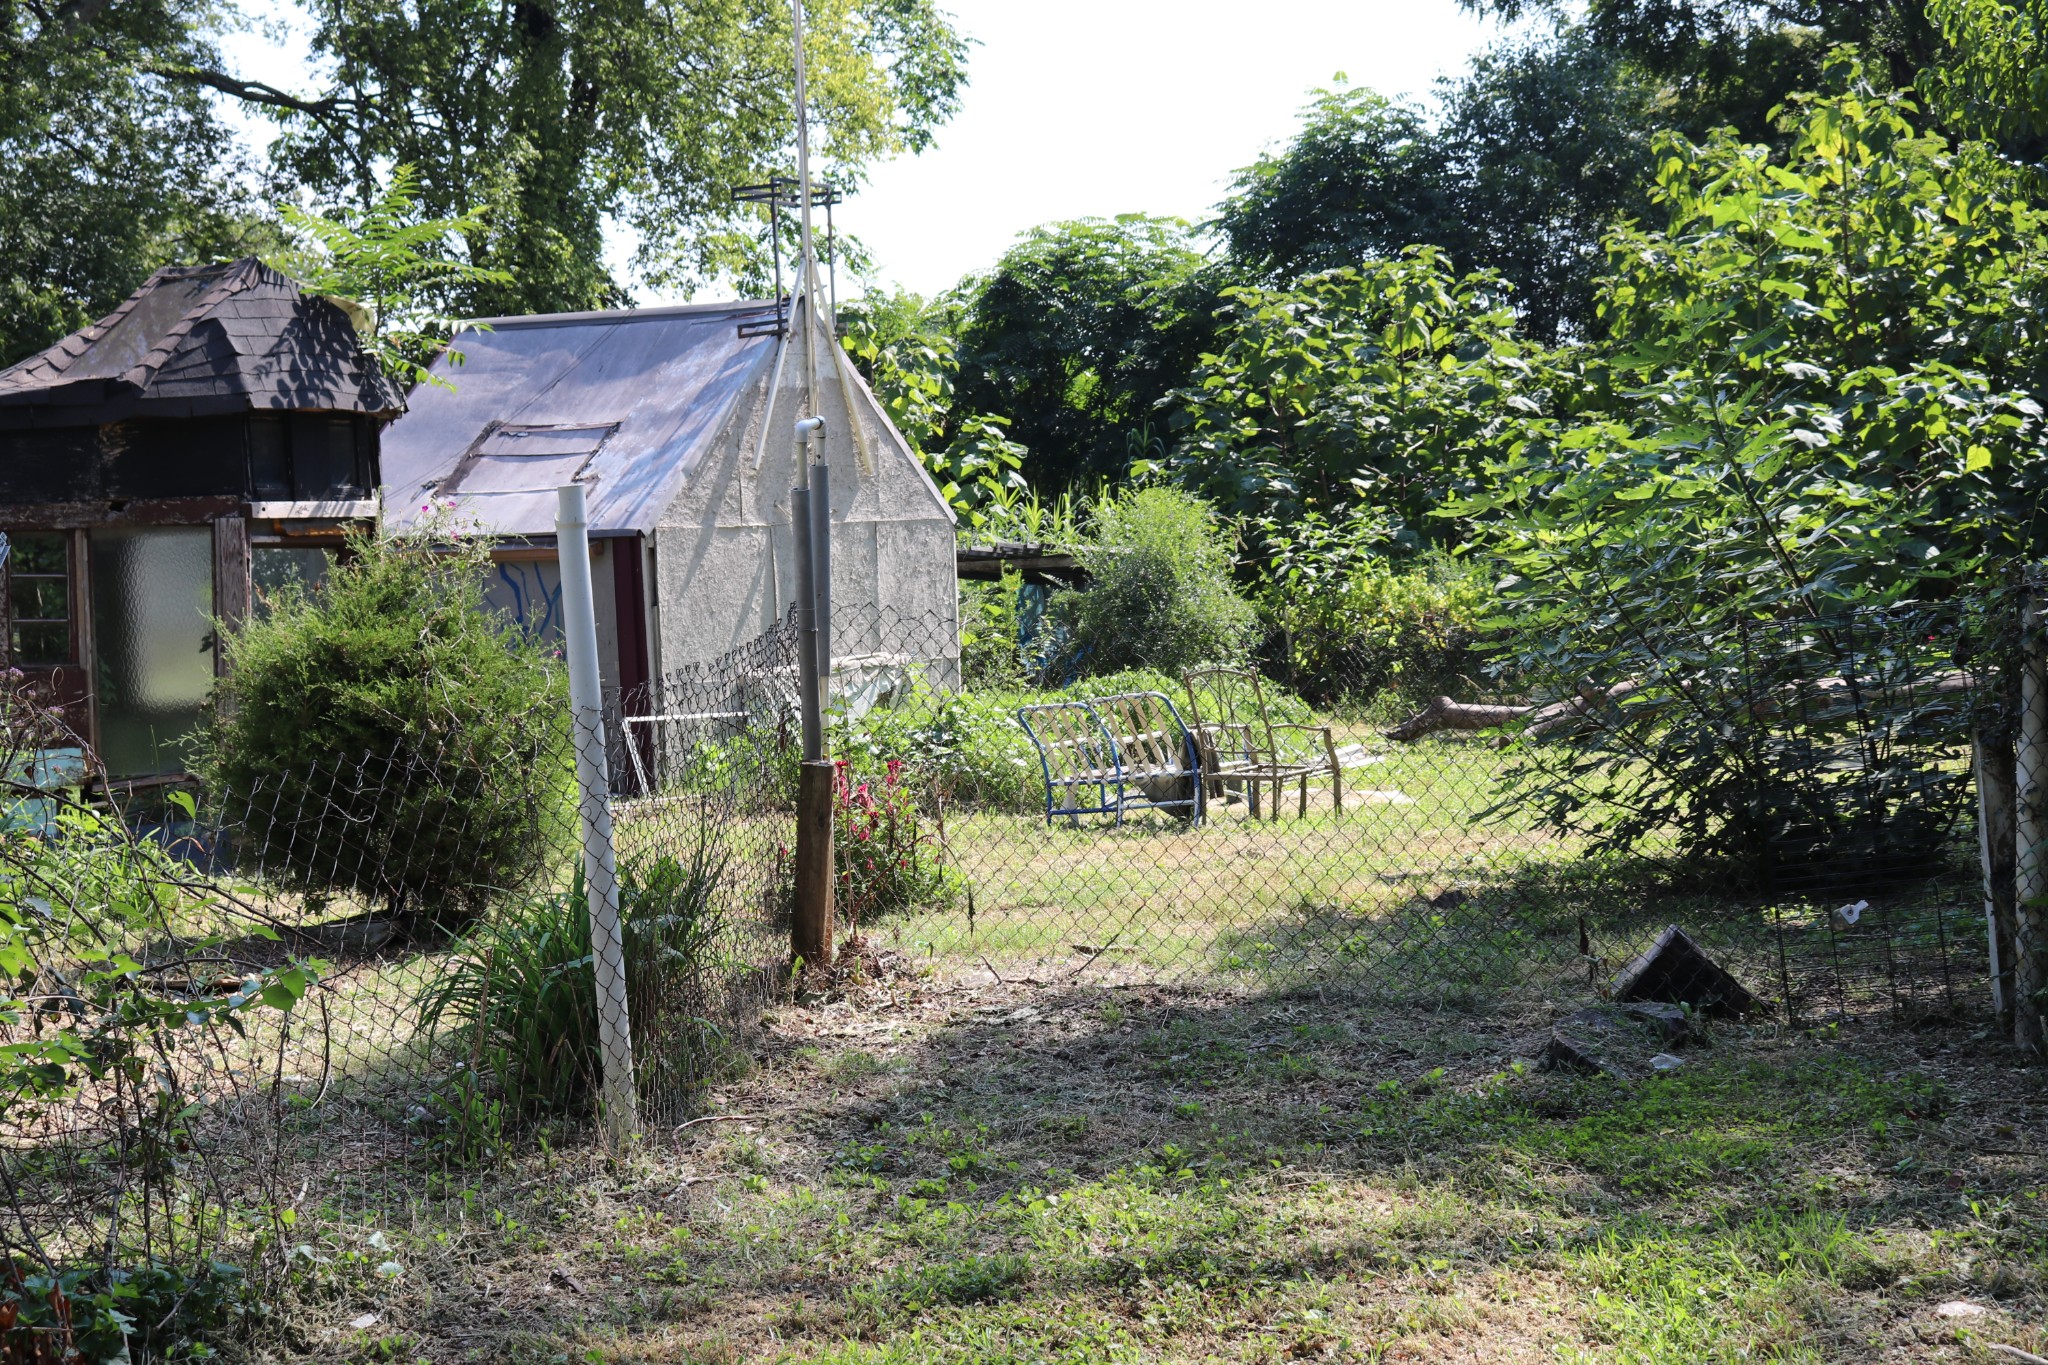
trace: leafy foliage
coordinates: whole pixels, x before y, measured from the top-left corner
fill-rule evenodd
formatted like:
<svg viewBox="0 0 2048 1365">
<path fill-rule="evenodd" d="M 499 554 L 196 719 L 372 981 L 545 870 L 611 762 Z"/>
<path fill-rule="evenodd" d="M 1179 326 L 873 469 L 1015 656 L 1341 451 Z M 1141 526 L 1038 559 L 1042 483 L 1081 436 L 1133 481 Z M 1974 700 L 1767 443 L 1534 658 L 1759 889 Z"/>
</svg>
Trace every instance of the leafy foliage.
<svg viewBox="0 0 2048 1365">
<path fill-rule="evenodd" d="M 332 218 L 289 203 L 280 206 L 280 215 L 296 239 L 293 249 L 274 258 L 272 263 L 313 291 L 337 296 L 356 303 L 365 315 L 364 342 L 388 373 L 408 381 L 446 383 L 427 371 L 434 354 L 462 323 L 446 310 L 452 298 L 469 286 L 511 283 L 508 272 L 473 266 L 450 254 L 451 240 L 483 229 L 482 214 L 475 210 L 449 218 L 421 220 L 418 216 L 418 177 L 410 166 L 400 166 L 378 198 L 359 214 L 344 210 Z M 459 364 L 459 351 L 449 357 Z"/>
<path fill-rule="evenodd" d="M 1937 25 L 1949 48 L 1922 73 L 1922 84 L 1948 119 L 1970 135 L 1995 141 L 2015 157 L 2038 165 L 2048 158 L 2048 7 L 2039 0 L 1928 0 L 1927 17 Z"/>
<path fill-rule="evenodd" d="M 520 898 L 488 918 L 461 944 L 450 970 L 428 986 L 419 1003 L 422 1027 L 474 1061 L 437 1092 L 444 1142 L 451 1154 L 477 1156 L 488 1151 L 496 1123 L 478 1077 L 492 1077 L 511 1117 L 574 1113 L 598 1091 L 603 1066 L 587 891 L 579 865 L 568 890 Z M 636 1081 L 649 1098 L 675 1098 L 720 1060 L 724 1043 L 705 1006 L 729 935 L 720 894 L 729 856 L 712 822 L 703 820 L 682 856 L 659 854 L 623 861 L 617 876 Z"/>
<path fill-rule="evenodd" d="M 1567 24 L 1544 38 L 1499 46 L 1476 57 L 1468 76 L 1440 82 L 1438 115 L 1364 89 L 1341 86 L 1317 93 L 1290 143 L 1239 172 L 1217 222 L 1238 271 L 1261 283 L 1284 287 L 1305 275 L 1396 257 L 1410 245 L 1432 244 L 1467 269 L 1496 272 L 1514 287 L 1513 300 L 1526 333 L 1548 339 L 1591 327 L 1593 282 L 1602 260 L 1601 237 L 1611 223 L 1643 209 L 1653 89 Z"/>
<path fill-rule="evenodd" d="M 1091 580 L 1086 588 L 1056 593 L 1051 608 L 1071 659 L 1088 675 L 1142 666 L 1173 674 L 1200 664 L 1241 660 L 1250 646 L 1254 611 L 1232 581 L 1230 545 L 1211 508 L 1185 491 L 1157 486 L 1133 488 L 1095 501 L 1089 518 L 1090 541 L 1079 553 Z"/>
<path fill-rule="evenodd" d="M 1035 486 L 1051 491 L 1122 475 L 1134 459 L 1149 455 L 1160 434 L 1149 429 L 1158 400 L 1179 383 L 1207 338 L 1215 283 L 1181 221 L 1126 214 L 1111 220 L 1085 219 L 1034 228 L 985 275 L 967 282 L 958 336 L 958 403 L 963 411 L 1001 417 L 1011 438 L 1025 446 L 1024 472 Z"/>
<path fill-rule="evenodd" d="M 159 266 L 243 254 L 271 241 L 242 175 L 242 159 L 204 91 L 170 73 L 189 64 L 213 64 L 212 8 L 189 0 L 140 0 L 109 5 L 10 4 L 0 9 L 0 161 L 8 169 L 0 181 L 0 368 L 103 316 Z"/>
<path fill-rule="evenodd" d="M 220 1049 L 298 1007 L 324 966 L 275 949 L 273 931 L 239 915 L 155 840 L 136 837 L 115 811 L 87 806 L 60 782 L 58 756 L 80 744 L 13 672 L 0 689 L 0 769 L 8 789 L 0 825 L 0 1117 L 8 1132 L 47 1135 L 10 1158 L 6 1173 L 18 1219 L 0 1275 L 0 1356 L 21 1360 L 127 1359 L 131 1353 L 201 1352 L 203 1338 L 250 1307 L 239 1267 L 219 1261 L 222 1206 L 209 1106 L 189 1086 L 219 1061 Z M 169 809 L 189 820 L 194 810 L 190 793 L 173 792 Z M 266 941 L 252 954 L 248 936 Z"/>
<path fill-rule="evenodd" d="M 916 450 L 967 533 L 979 529 L 991 505 L 1016 495 L 1025 483 L 1019 470 L 1028 451 L 1008 436 L 1006 419 L 986 414 L 961 412 L 954 403 L 958 361 L 949 308 L 944 302 L 935 305 L 905 291 L 875 292 L 841 311 L 843 342 L 898 432 Z"/>
<path fill-rule="evenodd" d="M 232 667 L 211 700 L 199 771 L 230 817 L 242 815 L 251 854 L 286 885 L 312 894 L 354 893 L 430 919 L 459 919 L 536 871 L 545 854 L 546 808 L 563 796 L 547 787 L 566 766 L 541 760 L 560 751 L 563 680 L 537 647 L 487 610 L 482 595 L 486 548 L 479 541 L 449 550 L 428 532 L 400 540 L 358 535 L 318 596 L 287 593 L 228 638 Z M 278 802 L 287 783 L 296 792 L 311 781 L 335 807 L 302 828 Z M 507 782 L 507 772 L 536 775 L 533 781 Z"/>
<path fill-rule="evenodd" d="M 509 274 L 507 281 L 470 281 L 450 311 L 486 315 L 612 307 L 625 297 L 605 260 L 605 225 L 615 218 L 633 230 L 641 244 L 637 264 L 657 286 L 680 288 L 724 272 L 758 287 L 767 245 L 759 209 L 733 205 L 726 190 L 788 166 L 795 122 L 788 98 L 789 8 L 720 0 L 686 6 L 586 0 L 479 8 L 459 0 L 433 0 L 400 9 L 367 0 L 309 8 L 320 84 L 305 94 L 235 84 L 227 93 L 278 118 L 273 163 L 315 194 L 375 203 L 382 167 L 416 167 L 424 217 L 451 217 L 481 205 L 486 213 L 465 235 L 469 263 Z M 877 159 L 923 146 L 955 106 L 964 75 L 965 43 L 930 0 L 846 0 L 810 6 L 807 31 L 812 114 L 825 174 L 843 182 Z"/>
<path fill-rule="evenodd" d="M 1854 609 L 1905 608 L 1994 576 L 2040 541 L 2044 465 L 2037 438 L 2041 343 L 2026 319 L 2042 277 L 2040 213 L 2011 195 L 2009 172 L 1981 145 L 1954 149 L 1912 127 L 1904 97 L 1875 90 L 1847 60 L 1833 70 L 1839 93 L 1800 100 L 1784 156 L 1722 134 L 1703 145 L 1667 138 L 1658 190 L 1671 227 L 1616 233 L 1604 306 L 1615 336 L 1609 410 L 1531 426 L 1514 454 L 1488 468 L 1491 491 L 1453 504 L 1459 514 L 1493 523 L 1488 546 L 1511 572 L 1497 589 L 1508 664 L 1529 677 L 1640 688 L 1566 760 L 1531 778 L 1553 818 L 1570 821 L 1595 808 L 1624 813 L 1607 829 L 1624 841 L 1675 815 L 1696 851 L 1741 851 L 1775 839 L 1818 850 L 1931 836 L 1889 824 L 1936 775 L 1907 744 L 1898 770 L 1885 755 L 1925 726 L 1908 665 L 1926 679 L 1935 662 L 1888 645 L 1871 652 L 1829 622 Z M 1830 795 L 1810 763 L 1757 759 L 1770 728 L 1736 679 L 1755 674 L 1766 698 L 1828 679 L 1884 674 L 1904 711 L 1837 714 L 1832 734 L 1862 748 L 1861 769 L 1893 794 L 1844 827 L 1864 789 Z M 1751 628 L 1772 621 L 1806 623 L 1783 674 L 1745 666 Z"/>
<path fill-rule="evenodd" d="M 1415 709 L 1438 695 L 1467 696 L 1483 673 L 1480 622 L 1489 614 L 1491 585 L 1480 566 L 1436 550 L 1402 560 L 1392 555 L 1380 523 L 1356 511 L 1333 522 L 1312 514 L 1289 526 L 1267 525 L 1263 538 L 1270 567 L 1260 580 L 1258 602 L 1267 637 L 1260 661 L 1268 673 L 1320 705 L 1355 708 L 1378 702 Z"/>
<path fill-rule="evenodd" d="M 1421 246 L 1398 257 L 1310 276 L 1289 288 L 1240 287 L 1226 291 L 1218 347 L 1172 397 L 1178 439 L 1167 468 L 1175 480 L 1235 514 L 1288 520 L 1316 510 L 1326 515 L 1360 501 L 1386 515 L 1397 540 L 1410 548 L 1450 535 L 1452 523 L 1430 519 L 1440 503 L 1471 486 L 1482 461 L 1514 440 L 1520 420 L 1546 402 L 1551 373 L 1543 350 L 1518 339 L 1501 282 L 1490 274 L 1456 276 L 1442 251 Z"/>
</svg>

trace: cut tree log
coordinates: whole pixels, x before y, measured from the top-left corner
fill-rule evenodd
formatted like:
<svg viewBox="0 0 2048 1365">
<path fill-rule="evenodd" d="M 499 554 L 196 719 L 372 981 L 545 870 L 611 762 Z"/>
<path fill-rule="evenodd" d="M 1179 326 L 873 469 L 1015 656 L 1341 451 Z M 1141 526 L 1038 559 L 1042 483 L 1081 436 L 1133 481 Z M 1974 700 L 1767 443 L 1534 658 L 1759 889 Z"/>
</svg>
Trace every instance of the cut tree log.
<svg viewBox="0 0 2048 1365">
<path fill-rule="evenodd" d="M 1390 741 L 1406 742 L 1440 731 L 1477 732 L 1529 719 L 1523 734 L 1536 739 L 1564 730 L 1593 711 L 1601 703 L 1616 703 L 1644 687 L 1642 680 L 1629 679 L 1603 689 L 1589 680 L 1580 683 L 1575 696 L 1542 705 L 1460 703 L 1441 695 L 1410 718 L 1382 734 Z M 1976 686 L 1975 676 L 1961 672 L 1949 672 L 1925 680 L 1916 692 L 1924 700 L 1966 693 Z M 1818 679 L 1810 684 L 1792 683 L 1776 690 L 1781 692 L 1806 687 L 1823 702 L 1840 703 L 1856 695 L 1847 679 L 1837 676 Z M 1768 697 L 1753 708 L 1753 717 L 1759 719 L 1778 714 L 1782 704 Z M 1495 739 L 1495 748 L 1511 742 L 1513 735 Z"/>
</svg>

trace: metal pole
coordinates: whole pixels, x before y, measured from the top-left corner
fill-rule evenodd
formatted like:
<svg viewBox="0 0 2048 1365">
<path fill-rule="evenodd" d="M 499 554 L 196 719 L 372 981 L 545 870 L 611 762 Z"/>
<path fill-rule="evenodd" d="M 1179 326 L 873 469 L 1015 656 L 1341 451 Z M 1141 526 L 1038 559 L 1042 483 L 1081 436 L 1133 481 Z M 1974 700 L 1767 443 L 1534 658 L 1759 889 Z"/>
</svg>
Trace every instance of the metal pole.
<svg viewBox="0 0 2048 1365">
<path fill-rule="evenodd" d="M 829 707 L 832 664 L 831 528 L 829 468 L 822 458 L 810 466 L 809 472 L 814 611 L 817 628 L 817 670 L 819 681 L 821 708 Z"/>
<path fill-rule="evenodd" d="M 834 957 L 834 768 L 824 757 L 821 660 L 826 657 L 820 638 L 815 588 L 816 576 L 813 541 L 813 505 L 810 490 L 799 486 L 791 492 L 791 521 L 796 543 L 796 579 L 799 638 L 799 672 L 803 744 L 798 786 L 794 902 L 791 931 L 793 957 L 806 964 L 829 965 Z M 800 450 L 807 423 L 799 423 L 797 437 Z"/>
<path fill-rule="evenodd" d="M 799 694 L 802 735 L 802 758 L 807 763 L 823 759 L 822 708 L 817 664 L 820 656 L 815 605 L 815 573 L 813 557 L 810 490 L 798 486 L 791 491 L 791 520 L 795 543 L 795 575 L 797 622 L 799 637 Z"/>
<path fill-rule="evenodd" d="M 608 1140 L 616 1151 L 632 1143 L 639 1126 L 614 847 L 584 488 L 572 483 L 559 488 L 556 531 L 578 786 L 583 868 L 592 947 L 601 1056 L 602 1116 Z"/>
<path fill-rule="evenodd" d="M 801 261 L 800 266 L 804 314 L 805 374 L 806 415 L 816 415 L 816 360 L 814 344 L 816 289 L 814 248 L 811 213 L 811 183 L 808 142 L 807 78 L 805 51 L 805 14 L 803 0 L 791 0 L 792 5 Z"/>
<path fill-rule="evenodd" d="M 2023 610 L 2022 641 L 2021 713 L 2015 779 L 2017 794 L 2013 1011 L 2015 1040 L 2023 1049 L 2042 1049 L 2044 1030 L 2040 993 L 2048 984 L 2048 640 L 2044 640 L 2042 605 L 2038 594 L 2030 592 Z"/>
</svg>

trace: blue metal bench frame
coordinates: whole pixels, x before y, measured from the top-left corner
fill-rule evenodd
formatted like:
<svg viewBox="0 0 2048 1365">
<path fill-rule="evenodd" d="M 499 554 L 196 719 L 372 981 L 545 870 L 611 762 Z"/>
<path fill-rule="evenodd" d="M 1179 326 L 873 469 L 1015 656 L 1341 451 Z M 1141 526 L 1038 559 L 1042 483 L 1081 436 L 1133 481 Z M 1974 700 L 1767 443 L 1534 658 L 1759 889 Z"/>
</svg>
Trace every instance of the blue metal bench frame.
<svg viewBox="0 0 2048 1365">
<path fill-rule="evenodd" d="M 1144 809 L 1183 810 L 1195 824 L 1205 815 L 1205 790 L 1197 742 L 1171 699 L 1159 692 L 1136 692 L 1022 707 L 1016 715 L 1038 754 L 1046 786 L 1046 817 L 1049 824 L 1058 815 L 1077 821 L 1083 814 L 1113 814 L 1119 827 L 1126 811 Z M 1186 781 L 1190 797 L 1155 800 L 1144 793 L 1142 783 Z M 1096 803 L 1084 804 L 1083 789 L 1091 789 Z"/>
</svg>

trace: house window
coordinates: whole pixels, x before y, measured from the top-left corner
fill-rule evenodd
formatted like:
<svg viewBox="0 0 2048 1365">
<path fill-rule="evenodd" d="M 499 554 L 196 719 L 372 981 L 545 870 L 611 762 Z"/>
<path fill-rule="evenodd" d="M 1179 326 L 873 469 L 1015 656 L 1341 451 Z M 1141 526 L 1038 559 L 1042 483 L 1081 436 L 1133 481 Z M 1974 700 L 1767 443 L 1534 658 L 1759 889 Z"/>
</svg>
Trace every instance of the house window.
<svg viewBox="0 0 2048 1365">
<path fill-rule="evenodd" d="M 71 610 L 67 539 L 61 534 L 19 534 L 11 537 L 8 561 L 9 654 L 12 664 L 25 667 L 64 665 L 71 659 Z"/>
<path fill-rule="evenodd" d="M 256 415 L 247 424 L 248 485 L 255 500 L 354 500 L 368 495 L 367 425 L 355 418 L 337 414 L 296 413 L 286 416 Z"/>
</svg>

